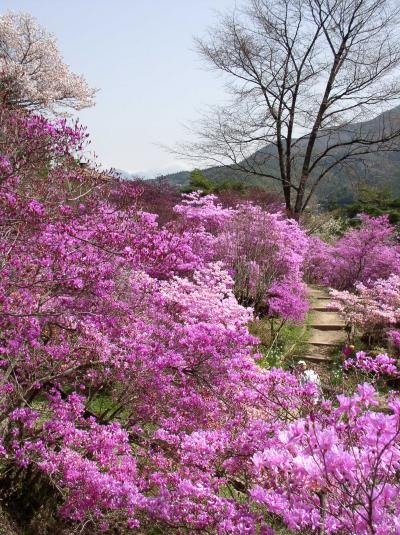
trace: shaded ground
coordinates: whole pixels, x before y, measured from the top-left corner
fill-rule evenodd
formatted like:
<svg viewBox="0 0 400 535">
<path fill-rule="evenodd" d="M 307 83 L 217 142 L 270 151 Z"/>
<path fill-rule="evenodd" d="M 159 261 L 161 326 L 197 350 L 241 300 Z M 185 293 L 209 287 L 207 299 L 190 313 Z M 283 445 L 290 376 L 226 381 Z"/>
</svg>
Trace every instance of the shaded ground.
<svg viewBox="0 0 400 535">
<path fill-rule="evenodd" d="M 18 530 L 12 521 L 9 517 L 9 515 L 5 513 L 3 509 L 0 506 L 0 535 L 20 535 L 21 532 Z"/>
</svg>

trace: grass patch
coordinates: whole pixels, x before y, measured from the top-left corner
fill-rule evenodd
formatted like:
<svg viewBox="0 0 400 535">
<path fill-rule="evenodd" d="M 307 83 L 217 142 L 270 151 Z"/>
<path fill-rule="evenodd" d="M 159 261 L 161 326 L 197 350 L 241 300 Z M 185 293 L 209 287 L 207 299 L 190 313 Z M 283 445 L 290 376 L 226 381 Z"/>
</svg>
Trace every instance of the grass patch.
<svg viewBox="0 0 400 535">
<path fill-rule="evenodd" d="M 302 324 L 298 324 L 291 322 L 287 322 L 279 325 L 271 323 L 271 320 L 265 318 L 252 321 L 249 325 L 249 330 L 251 334 L 259 338 L 260 342 L 257 348 L 259 353 L 264 357 L 258 362 L 261 366 L 269 368 L 274 367 L 281 367 L 285 368 L 291 365 L 295 357 L 298 358 L 305 354 L 307 348 L 308 332 L 308 321 Z"/>
</svg>

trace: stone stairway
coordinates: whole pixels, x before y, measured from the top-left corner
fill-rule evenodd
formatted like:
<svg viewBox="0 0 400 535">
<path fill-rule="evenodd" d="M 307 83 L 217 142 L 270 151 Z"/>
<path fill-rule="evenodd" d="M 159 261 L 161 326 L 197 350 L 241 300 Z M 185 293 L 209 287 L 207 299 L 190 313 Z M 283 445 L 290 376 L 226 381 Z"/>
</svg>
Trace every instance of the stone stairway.
<svg viewBox="0 0 400 535">
<path fill-rule="evenodd" d="M 310 286 L 308 291 L 311 304 L 310 309 L 309 323 L 310 327 L 307 352 L 303 359 L 315 362 L 329 362 L 331 359 L 329 355 L 333 347 L 342 344 L 346 341 L 346 334 L 344 330 L 345 322 L 337 312 L 329 308 L 331 301 L 327 289 L 323 287 Z"/>
</svg>

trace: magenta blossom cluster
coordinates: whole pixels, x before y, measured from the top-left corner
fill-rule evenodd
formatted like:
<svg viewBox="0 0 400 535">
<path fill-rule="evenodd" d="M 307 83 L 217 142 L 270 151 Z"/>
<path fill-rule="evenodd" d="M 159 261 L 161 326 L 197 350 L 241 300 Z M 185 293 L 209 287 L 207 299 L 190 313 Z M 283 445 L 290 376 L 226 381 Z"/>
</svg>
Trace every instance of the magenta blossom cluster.
<svg viewBox="0 0 400 535">
<path fill-rule="evenodd" d="M 220 256 L 232 271 L 235 283 L 236 297 L 245 305 L 250 304 L 255 307 L 256 312 L 279 317 L 285 320 L 302 321 L 309 307 L 303 280 L 303 265 L 308 246 L 308 238 L 296 221 L 287 219 L 281 212 L 270 213 L 249 202 L 238 206 L 230 217 L 225 222 L 223 231 L 218 235 L 217 248 Z"/>
<path fill-rule="evenodd" d="M 376 356 L 370 356 L 361 350 L 352 358 L 346 359 L 343 364 L 343 367 L 346 371 L 352 369 L 359 370 L 367 374 L 371 374 L 375 377 L 386 376 L 395 378 L 400 377 L 400 371 L 397 365 L 397 359 L 389 357 L 387 354 L 380 354 Z"/>
<path fill-rule="evenodd" d="M 390 341 L 393 345 L 397 352 L 398 351 L 400 350 L 400 330 L 398 329 L 393 329 L 389 331 L 388 330 L 387 335 Z"/>
<path fill-rule="evenodd" d="M 396 476 L 400 461 L 399 434 L 399 400 L 388 402 L 392 412 L 384 415 L 373 410 L 377 404 L 374 388 L 367 384 L 359 386 L 356 394 L 352 397 L 338 396 L 339 406 L 334 408 L 326 401 L 318 416 L 313 414 L 290 423 L 266 441 L 265 446 L 252 456 L 256 482 L 251 492 L 253 499 L 269 512 L 279 515 L 291 529 L 301 532 L 308 529 L 317 530 L 322 533 L 338 533 L 377 534 L 396 533 L 399 528 L 399 506 Z"/>
<path fill-rule="evenodd" d="M 307 274 L 310 281 L 327 285 L 339 290 L 351 290 L 357 282 L 368 284 L 379 279 L 385 279 L 394 274 L 400 275 L 400 247 L 395 240 L 395 226 L 390 224 L 387 216 L 371 217 L 364 214 L 361 217 L 361 226 L 356 229 L 351 229 L 333 244 L 327 244 L 317 237 L 313 237 L 310 241 L 310 247 L 307 260 Z"/>
<path fill-rule="evenodd" d="M 348 323 L 361 330 L 369 332 L 384 331 L 400 322 L 400 276 L 394 274 L 385 279 L 380 279 L 367 285 L 360 282 L 355 284 L 355 292 L 331 290 L 331 295 L 333 299 L 332 304 L 344 317 Z"/>
<path fill-rule="evenodd" d="M 53 517 L 60 532 L 166 533 L 271 534 L 276 523 L 296 531 L 319 530 L 326 533 L 369 534 L 397 533 L 400 507 L 398 483 L 400 400 L 391 397 L 385 412 L 378 412 L 374 389 L 363 384 L 353 396 L 315 404 L 316 386 L 311 382 L 301 385 L 295 375 L 278 369 L 266 370 L 257 365 L 257 339 L 250 335 L 246 325 L 253 316 L 253 306 L 266 314 L 297 319 L 304 313 L 302 267 L 307 238 L 298 224 L 249 204 L 223 208 L 211 197 L 190 196 L 175 207 L 175 218 L 162 225 L 156 215 L 139 209 L 140 189 L 132 188 L 130 202 L 118 203 L 108 196 L 118 182 L 109 183 L 93 169 L 85 170 L 79 164 L 79 148 L 85 140 L 85 131 L 59 123 L 53 124 L 21 112 L 8 113 L 2 127 L 7 134 L 2 149 L 0 195 L 0 350 L 1 494 L 27 517 L 26 498 L 33 478 L 43 519 Z"/>
</svg>

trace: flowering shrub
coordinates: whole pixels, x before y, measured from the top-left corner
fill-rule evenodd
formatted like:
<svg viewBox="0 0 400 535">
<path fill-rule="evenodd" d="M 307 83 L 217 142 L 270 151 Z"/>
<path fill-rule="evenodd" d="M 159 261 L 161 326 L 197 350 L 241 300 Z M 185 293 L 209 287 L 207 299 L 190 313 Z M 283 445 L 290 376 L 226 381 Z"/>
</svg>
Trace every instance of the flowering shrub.
<svg viewBox="0 0 400 535">
<path fill-rule="evenodd" d="M 233 283 L 232 279 L 222 266 L 222 262 L 210 264 L 194 272 L 192 280 L 176 276 L 170 280 L 161 284 L 161 291 L 170 312 L 177 316 L 182 321 L 187 324 L 200 322 L 220 324 L 232 329 L 246 326 L 253 317 L 253 309 L 240 306 L 232 292 Z"/>
<path fill-rule="evenodd" d="M 215 195 L 200 196 L 198 191 L 184 196 L 183 201 L 173 209 L 180 217 L 171 227 L 181 232 L 189 230 L 197 236 L 196 241 L 202 244 L 202 256 L 210 260 L 219 259 L 230 271 L 234 280 L 234 294 L 241 304 L 254 307 L 257 313 L 263 312 L 271 316 L 298 321 L 303 319 L 308 308 L 305 287 L 302 282 L 302 266 L 308 243 L 308 239 L 295 221 L 289 220 L 280 212 L 269 213 L 258 206 L 248 203 L 240 204 L 233 208 L 227 208 L 218 203 Z"/>
<path fill-rule="evenodd" d="M 319 417 L 311 415 L 291 423 L 274 435 L 252 456 L 254 485 L 251 491 L 252 499 L 267 511 L 279 515 L 291 529 L 301 532 L 307 528 L 327 533 L 339 533 L 376 534 L 395 533 L 398 528 L 399 499 L 396 475 L 400 459 L 400 424 L 399 401 L 397 397 L 388 403 L 392 413 L 384 415 L 369 409 L 376 406 L 375 392 L 369 384 L 359 385 L 357 394 L 351 397 L 339 396 L 339 406 L 335 409 L 326 401 Z"/>
<path fill-rule="evenodd" d="M 362 215 L 360 228 L 348 230 L 337 242 L 332 245 L 327 244 L 318 238 L 313 238 L 308 259 L 307 270 L 309 280 L 322 284 L 328 285 L 339 290 L 351 290 L 358 281 L 367 284 L 379 279 L 385 279 L 394 274 L 400 274 L 400 247 L 394 242 L 395 232 L 395 227 L 390 224 L 387 216 L 373 217 Z"/>
<path fill-rule="evenodd" d="M 181 200 L 181 196 L 178 190 L 175 188 L 164 179 L 153 180 L 135 179 L 125 180 L 119 177 L 118 172 L 112 181 L 108 176 L 108 191 L 106 195 L 109 203 L 123 210 L 132 207 L 147 212 L 157 214 L 159 223 L 163 225 L 177 218 L 174 208 Z"/>
<path fill-rule="evenodd" d="M 223 208 L 213 198 L 190 196 L 175 208 L 176 218 L 161 226 L 156 215 L 140 210 L 137 202 L 119 203 L 118 192 L 110 196 L 110 184 L 92 170 L 84 173 L 75 161 L 87 134 L 81 129 L 19 112 L 8 112 L 2 128 L 14 136 L 2 146 L 0 204 L 0 424 L 0 494 L 28 530 L 32 512 L 30 497 L 39 502 L 43 526 L 54 516 L 57 532 L 175 533 L 272 534 L 271 518 L 294 530 L 319 529 L 329 533 L 396 533 L 400 508 L 398 476 L 400 401 L 393 396 L 385 413 L 377 412 L 374 391 L 367 385 L 360 386 L 355 396 L 316 404 L 317 389 L 311 381 L 302 385 L 294 375 L 278 369 L 265 370 L 257 366 L 257 341 L 247 330 L 252 305 L 267 307 L 267 313 L 297 319 L 304 313 L 302 265 L 307 239 L 297 224 L 253 205 Z M 35 157 L 24 159 L 24 151 L 31 147 Z M 140 189 L 132 189 L 131 198 L 140 200 Z"/>
<path fill-rule="evenodd" d="M 384 376 L 395 377 L 400 377 L 400 372 L 397 366 L 397 359 L 389 357 L 387 354 L 380 354 L 374 357 L 366 355 L 366 353 L 361 351 L 356 353 L 355 357 L 345 360 L 343 367 L 345 370 L 354 369 L 360 370 L 367 374 L 371 374 L 376 377 Z"/>
<path fill-rule="evenodd" d="M 48 408 L 52 416 L 40 425 L 38 421 L 39 416 L 28 409 L 15 410 L 10 416 L 12 424 L 24 424 L 27 435 L 22 439 L 18 426 L 14 427 L 12 443 L 16 462 L 21 466 L 34 462 L 39 470 L 50 477 L 59 487 L 65 501 L 60 511 L 62 515 L 77 521 L 83 520 L 88 513 L 102 519 L 102 524 L 107 525 L 107 519 L 112 517 L 118 510 L 120 518 L 123 510 L 130 525 L 134 527 L 134 511 L 144 499 L 138 487 L 138 474 L 135 460 L 131 454 L 128 434 L 119 424 L 99 425 L 93 417 L 84 418 L 85 398 L 75 393 L 62 400 L 58 391 L 50 394 Z M 31 433 L 35 425 L 36 433 Z M 40 428 L 40 438 L 36 437 Z"/>
<path fill-rule="evenodd" d="M 284 218 L 282 213 L 269 213 L 252 204 L 242 204 L 237 207 L 233 215 L 225 223 L 223 232 L 218 237 L 217 248 L 221 257 L 233 272 L 235 283 L 235 295 L 242 304 L 255 306 L 256 312 L 265 312 L 270 316 L 277 315 L 284 319 L 302 320 L 308 308 L 305 287 L 302 282 L 302 266 L 308 243 L 308 239 L 295 221 Z"/>
<path fill-rule="evenodd" d="M 390 341 L 393 345 L 397 352 L 398 351 L 400 350 L 400 330 L 396 329 L 386 332 Z"/>
<path fill-rule="evenodd" d="M 191 228 L 200 226 L 205 226 L 207 230 L 216 232 L 231 218 L 234 212 L 231 208 L 225 208 L 216 202 L 218 198 L 214 195 L 207 195 L 202 197 L 198 191 L 192 193 L 183 195 L 182 202 L 174 207 L 174 211 L 180 215 L 184 226 Z"/>
<path fill-rule="evenodd" d="M 396 325 L 400 320 L 400 276 L 396 275 L 392 275 L 386 280 L 378 280 L 368 286 L 361 283 L 355 284 L 355 293 L 344 291 L 331 290 L 331 295 L 333 299 L 333 305 L 345 318 L 347 322 L 359 329 L 372 334 L 378 332 L 382 333 L 390 327 Z"/>
<path fill-rule="evenodd" d="M 330 286 L 331 277 L 333 246 L 330 244 L 324 241 L 318 236 L 310 236 L 304 269 L 306 280 L 311 283 L 322 284 L 320 285 Z"/>
<path fill-rule="evenodd" d="M 7 116 L 6 127 L 13 122 L 22 151 L 31 142 L 38 158 L 23 162 L 10 144 L 1 161 L 2 178 L 0 223 L 3 229 L 0 245 L 2 276 L 0 286 L 1 375 L 0 398 L 1 419 L 4 431 L 2 452 L 6 466 L 35 469 L 46 475 L 55 492 L 61 488 L 63 497 L 62 516 L 93 526 L 94 519 L 120 523 L 124 517 L 128 526 L 135 527 L 134 509 L 141 500 L 141 476 L 137 474 L 135 457 L 127 457 L 134 436 L 143 450 L 139 456 L 151 463 L 153 442 L 163 436 L 177 437 L 205 426 L 221 425 L 232 415 L 224 399 L 237 403 L 247 388 L 248 376 L 257 372 L 251 354 L 255 341 L 244 328 L 252 313 L 237 303 L 232 294 L 233 282 L 220 263 L 209 263 L 215 237 L 206 230 L 207 216 L 204 223 L 183 220 L 168 228 L 159 226 L 155 215 L 138 211 L 134 205 L 117 210 L 101 198 L 101 182 L 91 190 L 84 187 L 84 202 L 70 200 L 71 192 L 85 180 L 69 157 L 84 140 L 84 131 L 67 129 L 65 122 L 55 127 L 46 120 L 21 113 Z M 93 413 L 88 409 L 104 392 L 111 409 Z M 68 404 L 52 414 L 56 398 L 72 390 L 81 394 L 70 394 Z M 39 415 L 28 412 L 32 403 L 39 403 Z M 39 174 L 47 161 L 45 188 Z M 51 400 L 43 405 L 42 397 L 54 391 Z M 114 422 L 122 413 L 124 417 L 123 427 Z M 10 489 L 17 489 L 19 485 L 12 481 Z M 35 180 L 27 181 L 30 172 Z"/>
</svg>

